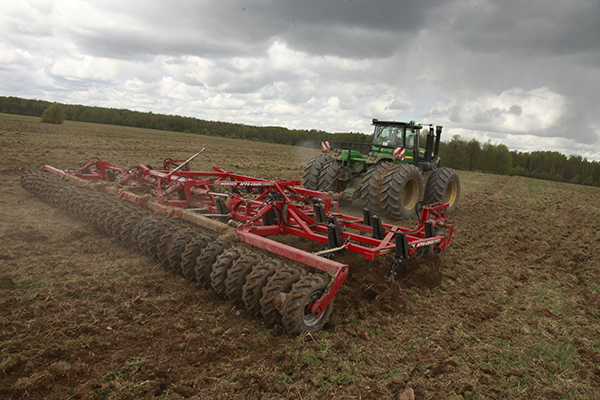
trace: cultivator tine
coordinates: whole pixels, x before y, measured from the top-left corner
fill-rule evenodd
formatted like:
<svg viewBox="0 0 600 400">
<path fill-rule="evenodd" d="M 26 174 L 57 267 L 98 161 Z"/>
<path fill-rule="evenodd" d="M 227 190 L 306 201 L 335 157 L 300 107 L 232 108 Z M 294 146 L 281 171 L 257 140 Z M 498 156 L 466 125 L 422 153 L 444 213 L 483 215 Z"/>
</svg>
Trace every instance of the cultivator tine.
<svg viewBox="0 0 600 400">
<path fill-rule="evenodd" d="M 327 217 L 326 216 L 322 203 L 316 199 L 314 199 L 313 204 L 313 210 L 315 217 L 315 221 L 318 223 L 322 223 L 326 222 Z"/>
<path fill-rule="evenodd" d="M 328 244 L 328 248 L 331 249 L 340 247 L 343 243 L 343 239 L 341 233 L 341 229 L 339 225 L 335 216 L 331 215 L 328 218 L 327 230 Z"/>
<path fill-rule="evenodd" d="M 432 223 L 428 221 L 427 220 L 424 224 L 425 232 L 425 237 L 428 238 L 433 237 L 434 235 L 434 228 Z"/>
<path fill-rule="evenodd" d="M 373 215 L 371 210 L 367 208 L 366 208 L 364 209 L 363 210 L 363 219 L 362 224 L 369 226 L 373 225 L 372 224 L 372 221 Z"/>
<path fill-rule="evenodd" d="M 388 282 L 392 280 L 396 273 L 396 270 L 404 260 L 408 259 L 409 255 L 409 247 L 406 234 L 402 233 L 396 234 L 396 250 L 395 257 L 393 260 L 384 277 L 384 281 Z"/>
<path fill-rule="evenodd" d="M 372 223 L 371 225 L 373 229 L 373 232 L 372 237 L 376 239 L 383 239 L 384 235 L 384 230 L 383 225 L 380 218 L 377 216 L 373 216 L 371 221 Z"/>
</svg>

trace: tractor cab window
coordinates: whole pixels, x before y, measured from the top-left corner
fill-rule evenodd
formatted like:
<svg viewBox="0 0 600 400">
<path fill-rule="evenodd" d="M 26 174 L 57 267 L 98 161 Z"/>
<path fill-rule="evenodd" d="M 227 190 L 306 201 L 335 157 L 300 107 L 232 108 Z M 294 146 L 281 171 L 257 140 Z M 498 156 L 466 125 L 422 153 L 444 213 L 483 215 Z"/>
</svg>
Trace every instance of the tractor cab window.
<svg viewBox="0 0 600 400">
<path fill-rule="evenodd" d="M 392 147 L 403 147 L 403 134 L 404 128 L 396 126 L 376 126 L 375 129 L 373 141 L 373 145 L 379 146 Z"/>
<path fill-rule="evenodd" d="M 411 149 L 415 149 L 415 144 L 418 139 L 419 135 L 418 130 L 413 128 L 407 128 L 406 131 L 406 147 Z"/>
</svg>

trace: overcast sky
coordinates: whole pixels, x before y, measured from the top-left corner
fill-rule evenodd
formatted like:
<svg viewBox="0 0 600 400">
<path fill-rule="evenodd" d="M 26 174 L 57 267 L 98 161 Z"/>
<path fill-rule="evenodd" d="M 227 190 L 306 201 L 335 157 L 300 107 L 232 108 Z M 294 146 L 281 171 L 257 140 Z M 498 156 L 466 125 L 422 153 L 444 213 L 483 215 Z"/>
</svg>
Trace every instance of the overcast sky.
<svg viewBox="0 0 600 400">
<path fill-rule="evenodd" d="M 195 117 L 203 119 L 334 132 L 372 132 L 371 118 L 442 124 L 446 141 L 455 135 L 506 144 L 511 150 L 530 151 L 543 150 L 579 155 L 600 161 L 600 0 L 403 0 L 332 0 L 1 0 L 0 5 L 0 95 Z"/>
</svg>

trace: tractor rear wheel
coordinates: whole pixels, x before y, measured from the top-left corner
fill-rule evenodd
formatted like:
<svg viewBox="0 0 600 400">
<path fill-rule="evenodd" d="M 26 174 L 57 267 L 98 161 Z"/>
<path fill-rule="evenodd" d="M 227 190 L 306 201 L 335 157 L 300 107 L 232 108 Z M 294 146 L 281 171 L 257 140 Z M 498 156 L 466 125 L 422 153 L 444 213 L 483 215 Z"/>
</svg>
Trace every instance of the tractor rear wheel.
<svg viewBox="0 0 600 400">
<path fill-rule="evenodd" d="M 426 187 L 424 201 L 428 204 L 436 203 L 437 202 L 448 203 L 448 207 L 447 212 L 451 212 L 456 209 L 460 195 L 461 188 L 458 173 L 452 168 L 445 167 L 434 170 L 429 177 Z"/>
<path fill-rule="evenodd" d="M 382 184 L 383 188 L 382 195 L 382 202 L 388 215 L 397 220 L 413 218 L 416 213 L 416 207 L 419 201 L 423 198 L 424 190 L 424 186 L 423 177 L 420 171 L 416 166 L 409 164 L 390 164 L 385 168 Z"/>
<path fill-rule="evenodd" d="M 287 294 L 283 308 L 283 315 L 282 322 L 285 330 L 290 333 L 297 334 L 307 331 L 310 332 L 318 331 L 327 323 L 333 307 L 333 301 L 330 302 L 325 309 L 319 317 L 309 311 L 313 303 L 321 298 L 327 289 L 328 281 L 325 275 L 319 274 L 313 274 L 303 278 L 294 284 L 289 294 Z"/>
<path fill-rule="evenodd" d="M 339 179 L 342 172 L 342 165 L 341 161 L 333 159 L 329 162 L 322 168 L 319 180 L 318 190 L 324 192 L 340 192 Z"/>
<path fill-rule="evenodd" d="M 360 201 L 373 212 L 379 212 L 385 209 L 385 205 L 381 202 L 382 182 L 383 175 L 381 174 L 385 171 L 386 167 L 392 164 L 390 161 L 383 161 L 369 167 L 364 177 L 359 190 L 360 192 Z"/>
<path fill-rule="evenodd" d="M 315 157 L 309 161 L 304 171 L 302 182 L 304 187 L 311 190 L 319 190 L 320 181 L 321 173 L 323 169 L 329 162 L 334 161 L 332 157 L 326 154 L 322 154 L 316 157 Z"/>
</svg>

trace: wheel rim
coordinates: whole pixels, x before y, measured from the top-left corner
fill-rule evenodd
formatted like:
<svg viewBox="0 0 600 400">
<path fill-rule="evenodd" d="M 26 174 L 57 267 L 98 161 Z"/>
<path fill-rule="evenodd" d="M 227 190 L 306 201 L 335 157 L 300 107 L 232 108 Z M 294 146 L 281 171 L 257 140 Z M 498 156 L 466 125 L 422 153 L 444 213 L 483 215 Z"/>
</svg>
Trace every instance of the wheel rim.
<svg viewBox="0 0 600 400">
<path fill-rule="evenodd" d="M 407 181 L 402 194 L 402 203 L 405 208 L 410 210 L 414 208 L 418 200 L 419 190 L 419 185 L 415 179 L 411 179 Z"/>
<path fill-rule="evenodd" d="M 457 185 L 455 181 L 450 181 L 447 187 L 445 195 L 445 202 L 449 204 L 449 206 L 452 206 L 456 200 L 458 190 Z"/>
<path fill-rule="evenodd" d="M 314 291 L 308 299 L 304 307 L 303 316 L 303 322 L 306 326 L 311 327 L 317 325 L 323 316 L 325 311 L 321 312 L 321 309 L 318 309 L 317 312 L 322 314 L 320 318 L 314 314 L 310 313 L 310 309 L 316 301 L 322 297 L 324 291 Z"/>
</svg>

